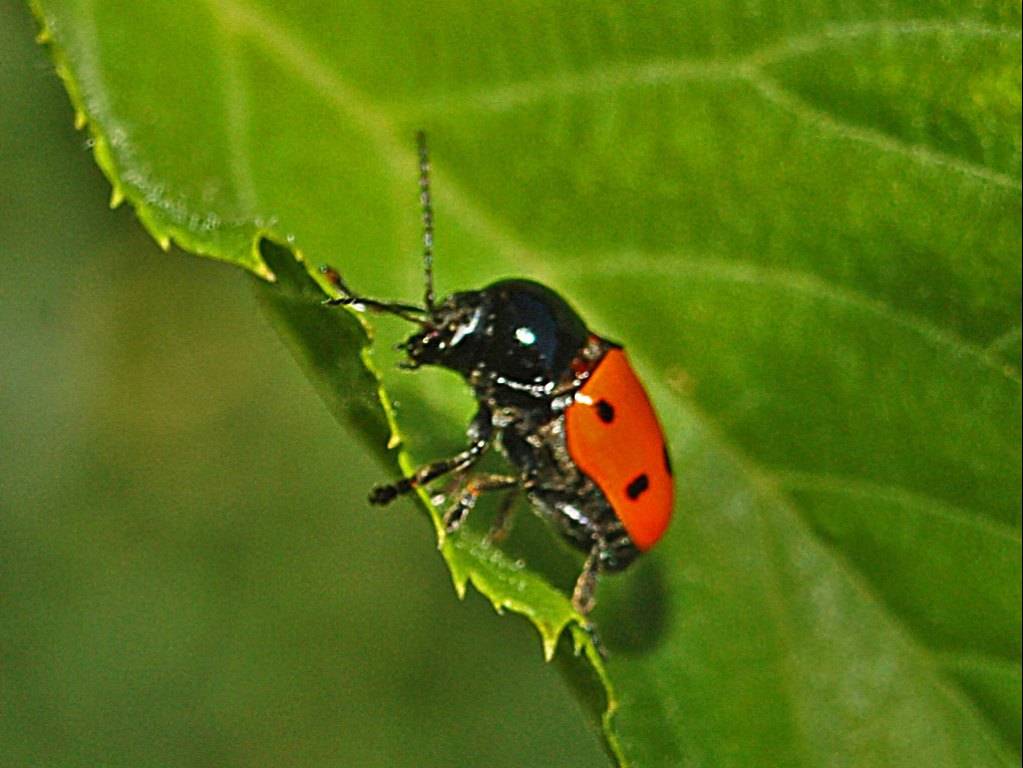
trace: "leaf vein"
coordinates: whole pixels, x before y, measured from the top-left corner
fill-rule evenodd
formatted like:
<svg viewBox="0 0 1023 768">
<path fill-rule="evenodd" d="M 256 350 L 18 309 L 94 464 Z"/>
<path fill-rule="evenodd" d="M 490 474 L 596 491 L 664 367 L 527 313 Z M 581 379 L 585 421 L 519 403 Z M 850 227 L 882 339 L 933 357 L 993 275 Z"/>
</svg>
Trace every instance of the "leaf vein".
<svg viewBox="0 0 1023 768">
<path fill-rule="evenodd" d="M 930 517 L 953 523 L 958 526 L 975 529 L 988 536 L 1019 545 L 1023 542 L 1020 531 L 1010 525 L 990 518 L 978 512 L 973 512 L 928 495 L 899 486 L 883 485 L 850 477 L 810 472 L 799 472 L 779 469 L 772 472 L 783 489 L 819 491 L 846 495 L 861 499 L 889 501 L 913 508 Z"/>
<path fill-rule="evenodd" d="M 951 353 L 972 358 L 985 367 L 1018 385 L 1023 383 L 1018 373 L 992 354 L 990 350 L 940 328 L 924 318 L 904 312 L 881 300 L 873 298 L 807 273 L 773 266 L 766 267 L 711 258 L 667 258 L 626 253 L 616 253 L 613 258 L 591 258 L 587 261 L 589 270 L 610 275 L 645 273 L 678 276 L 699 274 L 720 281 L 766 286 L 853 308 L 876 316 L 911 331 L 934 346 L 947 348 Z"/>
<path fill-rule="evenodd" d="M 407 105 L 401 111 L 406 120 L 436 114 L 450 115 L 473 111 L 504 112 L 550 99 L 612 92 L 632 88 L 691 82 L 748 82 L 768 101 L 817 127 L 884 151 L 905 155 L 925 164 L 945 168 L 982 179 L 998 187 L 1021 189 L 1021 182 L 1010 175 L 970 163 L 923 146 L 910 144 L 876 130 L 845 123 L 795 97 L 766 75 L 762 69 L 768 65 L 811 53 L 838 42 L 872 36 L 908 36 L 950 31 L 982 38 L 1020 39 L 1019 31 L 972 21 L 950 22 L 931 20 L 910 20 L 902 22 L 857 22 L 828 25 L 813 33 L 772 43 L 741 57 L 699 60 L 660 59 L 634 64 L 618 62 L 596 66 L 576 73 L 536 78 L 473 90 L 460 91 Z"/>
<path fill-rule="evenodd" d="M 237 195 L 237 203 L 245 212 L 255 212 L 258 208 L 257 186 L 252 166 L 249 137 L 247 127 L 252 119 L 248 84 L 244 75 L 239 53 L 239 39 L 231 30 L 226 28 L 221 38 L 225 42 L 220 52 L 220 70 L 224 82 L 223 87 L 228 164 Z"/>
<path fill-rule="evenodd" d="M 867 145 L 888 153 L 903 155 L 915 160 L 922 165 L 947 169 L 963 175 L 980 179 L 998 188 L 1017 190 L 1023 189 L 1023 184 L 1009 175 L 939 152 L 922 145 L 908 143 L 893 135 L 838 119 L 826 111 L 813 106 L 776 82 L 761 71 L 751 71 L 748 81 L 765 100 L 788 112 L 807 124 L 838 135 L 855 142 Z"/>
<path fill-rule="evenodd" d="M 993 354 L 1001 354 L 1007 351 L 1023 337 L 1023 327 L 1018 326 L 1009 329 L 989 343 L 987 349 Z"/>
</svg>

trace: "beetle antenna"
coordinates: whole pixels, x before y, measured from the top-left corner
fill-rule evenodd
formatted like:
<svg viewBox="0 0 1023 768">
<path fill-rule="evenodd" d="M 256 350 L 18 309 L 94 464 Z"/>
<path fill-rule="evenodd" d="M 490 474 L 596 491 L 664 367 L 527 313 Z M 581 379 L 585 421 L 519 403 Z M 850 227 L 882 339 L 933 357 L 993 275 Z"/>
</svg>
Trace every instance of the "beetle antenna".
<svg viewBox="0 0 1023 768">
<path fill-rule="evenodd" d="M 327 282 L 337 290 L 341 295 L 335 298 L 329 299 L 323 303 L 332 306 L 352 306 L 359 310 L 368 309 L 372 311 L 395 315 L 400 318 L 415 323 L 422 323 L 429 312 L 422 307 L 395 302 L 386 302 L 359 296 L 352 291 L 335 268 L 325 265 L 319 268 Z"/>
<path fill-rule="evenodd" d="M 433 212 L 430 188 L 430 166 L 425 131 L 419 130 L 416 137 L 418 150 L 420 199 L 423 227 L 423 254 L 425 281 L 424 303 L 428 313 L 433 314 L 435 306 L 435 297 L 433 271 Z"/>
</svg>

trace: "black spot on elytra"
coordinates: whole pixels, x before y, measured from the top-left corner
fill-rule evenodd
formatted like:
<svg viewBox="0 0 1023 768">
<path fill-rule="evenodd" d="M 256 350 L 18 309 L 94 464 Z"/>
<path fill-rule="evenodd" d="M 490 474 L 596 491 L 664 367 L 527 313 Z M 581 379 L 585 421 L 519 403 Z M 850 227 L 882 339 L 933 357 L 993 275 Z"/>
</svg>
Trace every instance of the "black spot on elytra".
<svg viewBox="0 0 1023 768">
<path fill-rule="evenodd" d="M 615 418 L 615 410 L 612 404 L 605 399 L 601 399 L 596 403 L 597 414 L 601 421 L 609 425 Z"/>
<path fill-rule="evenodd" d="M 642 473 L 635 478 L 626 486 L 626 493 L 630 500 L 636 501 L 649 487 L 649 479 L 646 473 Z"/>
<path fill-rule="evenodd" d="M 669 476 L 673 476 L 673 470 L 670 456 L 666 444 L 663 447 L 663 456 L 664 466 Z"/>
</svg>

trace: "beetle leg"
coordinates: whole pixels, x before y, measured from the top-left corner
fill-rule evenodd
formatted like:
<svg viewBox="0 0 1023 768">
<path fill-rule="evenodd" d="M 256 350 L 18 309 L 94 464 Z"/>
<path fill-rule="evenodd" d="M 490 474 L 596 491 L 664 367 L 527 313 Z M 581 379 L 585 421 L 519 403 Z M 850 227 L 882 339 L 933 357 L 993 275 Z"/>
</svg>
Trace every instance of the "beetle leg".
<svg viewBox="0 0 1023 768">
<path fill-rule="evenodd" d="M 473 441 L 467 449 L 448 459 L 435 462 L 420 467 L 411 475 L 391 484 L 373 486 L 369 496 L 370 503 L 377 506 L 386 505 L 396 498 L 451 472 L 461 472 L 472 466 L 483 454 L 493 440 L 493 427 L 490 409 L 481 406 L 470 426 L 469 433 Z"/>
<path fill-rule="evenodd" d="M 503 475 L 487 474 L 470 478 L 466 483 L 458 500 L 448 511 L 444 517 L 445 532 L 450 533 L 457 529 L 474 506 L 480 494 L 488 491 L 501 490 L 518 487 L 520 481 L 519 477 Z"/>
<path fill-rule="evenodd" d="M 595 623 L 591 621 L 587 621 L 583 626 L 584 629 L 590 637 L 594 647 L 603 660 L 607 660 L 609 655 L 607 650 L 602 641 L 599 634 Z"/>
<path fill-rule="evenodd" d="M 604 542 L 598 541 L 590 552 L 575 586 L 572 597 L 573 607 L 586 618 L 583 627 L 589 635 L 596 650 L 603 659 L 607 659 L 608 654 L 600 638 L 595 624 L 589 620 L 589 612 L 593 609 L 597 581 L 600 571 L 601 553 L 605 546 Z"/>
<path fill-rule="evenodd" d="M 573 607 L 584 616 L 588 616 L 594 604 L 595 591 L 597 579 L 600 567 L 600 561 L 601 543 L 599 542 L 594 545 L 585 562 L 582 572 L 578 578 L 572 596 Z"/>
</svg>

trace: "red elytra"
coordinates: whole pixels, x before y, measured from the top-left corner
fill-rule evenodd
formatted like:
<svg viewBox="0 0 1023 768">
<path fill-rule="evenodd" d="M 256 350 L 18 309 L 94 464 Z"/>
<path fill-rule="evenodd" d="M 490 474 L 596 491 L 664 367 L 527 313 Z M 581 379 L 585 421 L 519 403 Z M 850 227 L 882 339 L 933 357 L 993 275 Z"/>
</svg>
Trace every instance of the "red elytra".
<svg viewBox="0 0 1023 768">
<path fill-rule="evenodd" d="M 573 462 L 600 487 L 637 548 L 646 551 L 661 538 L 669 523 L 674 505 L 674 483 L 662 429 L 648 395 L 622 349 L 616 347 L 608 352 L 576 394 L 573 404 L 566 410 L 566 441 Z"/>
</svg>

